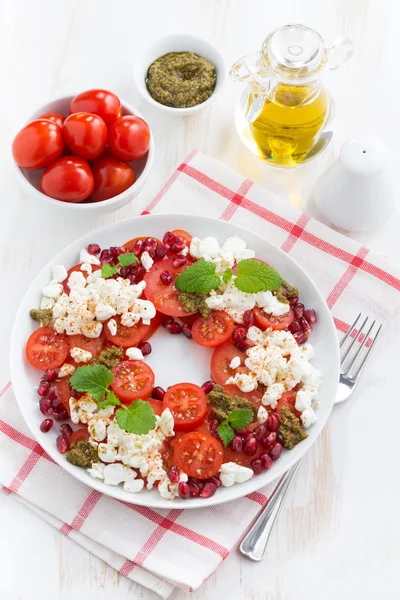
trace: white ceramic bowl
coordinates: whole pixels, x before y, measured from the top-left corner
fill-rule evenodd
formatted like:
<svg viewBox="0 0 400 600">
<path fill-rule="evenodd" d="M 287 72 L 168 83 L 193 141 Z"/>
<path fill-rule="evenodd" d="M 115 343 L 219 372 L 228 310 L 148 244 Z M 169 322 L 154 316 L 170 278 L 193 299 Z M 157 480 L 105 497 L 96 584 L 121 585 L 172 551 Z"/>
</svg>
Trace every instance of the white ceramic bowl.
<svg viewBox="0 0 400 600">
<path fill-rule="evenodd" d="M 171 34 L 155 41 L 141 52 L 135 60 L 134 69 L 134 77 L 137 88 L 144 99 L 154 106 L 167 113 L 179 116 L 184 116 L 193 114 L 207 107 L 214 101 L 221 90 L 226 80 L 227 76 L 226 64 L 224 59 L 220 52 L 212 44 L 201 38 L 186 34 Z M 169 52 L 184 52 L 187 51 L 193 52 L 208 60 L 215 66 L 217 73 L 217 82 L 214 91 L 208 100 L 195 106 L 188 108 L 177 108 L 166 106 L 154 100 L 148 92 L 145 80 L 149 66 L 158 58 Z"/>
<path fill-rule="evenodd" d="M 149 175 L 153 163 L 155 151 L 154 146 L 154 139 L 151 133 L 149 150 L 145 157 L 137 161 L 130 163 L 136 174 L 136 180 L 133 185 L 117 196 L 100 202 L 86 203 L 74 203 L 61 201 L 50 197 L 40 191 L 40 181 L 44 169 L 24 169 L 20 167 L 13 161 L 14 169 L 20 184 L 34 201 L 47 205 L 53 206 L 60 211 L 76 214 L 83 213 L 98 216 L 121 208 L 129 203 L 142 189 Z M 30 122 L 49 112 L 57 112 L 68 116 L 70 103 L 74 96 L 67 96 L 51 101 L 34 112 L 25 124 Z M 124 115 L 134 115 L 143 118 L 141 114 L 131 105 L 121 100 Z"/>
<path fill-rule="evenodd" d="M 322 296 L 308 275 L 284 252 L 262 237 L 231 223 L 199 216 L 166 214 L 142 216 L 112 224 L 87 234 L 60 252 L 37 276 L 26 293 L 15 320 L 11 342 L 11 370 L 14 389 L 19 407 L 32 434 L 49 455 L 66 471 L 87 485 L 101 492 L 127 502 L 159 508 L 198 508 L 226 502 L 246 495 L 262 487 L 279 477 L 304 455 L 315 441 L 325 425 L 336 397 L 339 378 L 339 351 L 335 327 L 329 310 Z M 29 336 L 35 328 L 35 323 L 30 319 L 29 310 L 39 304 L 41 296 L 40 290 L 50 281 L 50 267 L 55 264 L 63 264 L 68 267 L 76 263 L 81 249 L 93 241 L 103 247 L 118 245 L 137 236 L 154 236 L 161 239 L 165 231 L 177 228 L 183 229 L 199 237 L 213 235 L 222 243 L 227 237 L 237 235 L 246 240 L 249 247 L 255 250 L 256 256 L 274 266 L 284 278 L 299 288 L 302 300 L 306 305 L 315 309 L 318 315 L 318 322 L 313 331 L 310 341 L 315 350 L 314 366 L 322 372 L 323 381 L 319 397 L 318 420 L 308 431 L 309 437 L 290 451 L 285 451 L 271 469 L 242 484 L 236 484 L 228 488 L 220 488 L 214 496 L 207 500 L 196 498 L 187 501 L 177 498 L 173 502 L 162 499 L 157 490 L 147 491 L 136 494 L 125 492 L 121 486 L 107 486 L 99 480 L 93 478 L 84 470 L 69 464 L 56 448 L 57 426 L 48 433 L 42 433 L 39 428 L 43 416 L 39 410 L 37 388 L 41 373 L 30 365 L 25 358 L 25 346 Z M 153 351 L 145 359 L 155 372 L 157 384 L 165 388 L 181 381 L 190 381 L 199 385 L 209 379 L 211 350 L 200 346 L 182 336 L 171 336 L 164 328 L 160 328 L 151 340 Z"/>
</svg>

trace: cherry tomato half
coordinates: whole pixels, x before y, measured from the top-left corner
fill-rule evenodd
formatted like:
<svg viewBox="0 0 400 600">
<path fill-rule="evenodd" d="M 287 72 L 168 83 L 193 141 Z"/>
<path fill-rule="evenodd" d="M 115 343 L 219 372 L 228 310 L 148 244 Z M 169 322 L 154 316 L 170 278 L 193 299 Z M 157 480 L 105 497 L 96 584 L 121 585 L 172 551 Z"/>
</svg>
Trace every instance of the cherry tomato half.
<svg viewBox="0 0 400 600">
<path fill-rule="evenodd" d="M 204 392 L 199 386 L 189 383 L 179 383 L 168 388 L 164 396 L 163 401 L 164 409 L 169 408 L 174 416 L 174 429 L 177 431 L 191 431 L 200 425 L 205 420 L 207 409 L 207 400 Z"/>
<path fill-rule="evenodd" d="M 25 126 L 15 137 L 12 144 L 12 152 L 14 160 L 20 167 L 28 169 L 40 169 L 46 167 L 61 155 L 64 147 L 64 142 L 61 128 L 55 123 L 47 119 L 39 118 Z"/>
<path fill-rule="evenodd" d="M 186 312 L 178 299 L 179 292 L 175 287 L 174 282 L 176 278 L 188 265 L 177 268 L 172 267 L 172 259 L 155 262 L 150 271 L 145 274 L 144 279 L 146 286 L 144 293 L 147 299 L 151 301 L 157 310 L 165 315 L 176 317 L 192 315 L 194 312 Z M 172 282 L 168 285 L 164 285 L 160 280 L 160 274 L 166 270 L 172 274 Z"/>
<path fill-rule="evenodd" d="M 71 434 L 69 438 L 70 446 L 71 447 L 81 441 L 85 440 L 89 440 L 90 436 L 88 429 L 88 427 L 82 427 Z"/>
<path fill-rule="evenodd" d="M 162 401 L 155 399 L 151 398 L 147 398 L 146 400 L 151 406 L 153 408 L 154 412 L 157 416 L 161 416 L 161 415 L 163 411 L 164 410 Z"/>
<path fill-rule="evenodd" d="M 68 284 L 69 277 L 71 273 L 76 272 L 78 271 L 82 273 L 85 278 L 87 278 L 88 274 L 87 272 L 81 269 L 82 264 L 80 263 L 76 265 L 75 265 L 68 270 L 66 279 L 62 282 L 63 288 L 65 293 L 69 295 L 70 291 L 70 288 Z M 100 269 L 100 266 L 96 265 L 91 265 L 92 269 L 92 273 Z"/>
<path fill-rule="evenodd" d="M 253 310 L 254 317 L 257 325 L 260 329 L 265 330 L 268 328 L 271 328 L 277 330 L 282 330 L 286 328 L 293 322 L 294 318 L 294 313 L 291 308 L 287 314 L 281 316 L 277 316 L 267 315 L 262 308 L 256 307 Z"/>
<path fill-rule="evenodd" d="M 111 157 L 103 157 L 96 160 L 92 165 L 92 171 L 94 179 L 94 188 L 91 197 L 94 202 L 105 200 L 113 197 L 123 192 L 131 186 L 135 182 L 136 178 L 134 170 L 126 163 Z"/>
<path fill-rule="evenodd" d="M 61 401 L 69 416 L 70 414 L 70 407 L 69 402 L 71 395 L 71 390 L 69 382 L 70 377 L 64 377 L 57 380 L 56 383 L 56 389 L 59 400 Z"/>
<path fill-rule="evenodd" d="M 98 357 L 103 349 L 104 341 L 104 337 L 103 333 L 97 338 L 88 338 L 83 335 L 77 334 L 78 335 L 67 336 L 66 340 L 70 349 L 75 348 L 80 348 L 91 353 L 93 359 Z"/>
<path fill-rule="evenodd" d="M 222 465 L 224 454 L 222 444 L 215 438 L 209 434 L 197 432 L 188 433 L 181 438 L 176 445 L 174 451 L 174 461 L 177 467 L 183 472 L 192 477 L 200 479 L 206 479 L 218 473 Z"/>
<path fill-rule="evenodd" d="M 55 123 L 61 128 L 63 127 L 63 124 L 66 118 L 65 116 L 59 113 L 45 113 L 47 114 L 41 115 L 40 119 L 46 119 L 51 121 Z"/>
<path fill-rule="evenodd" d="M 112 369 L 114 379 L 111 385 L 112 389 L 122 402 L 129 405 L 133 401 L 140 398 L 144 400 L 149 397 L 154 387 L 155 376 L 150 366 L 142 361 L 136 361 L 128 360 L 120 363 Z"/>
<path fill-rule="evenodd" d="M 117 323 L 117 334 L 113 336 L 108 326 L 108 322 L 104 324 L 104 329 L 107 339 L 117 346 L 126 347 L 136 346 L 148 332 L 150 326 L 144 324 L 140 321 L 132 326 L 125 326 L 121 324 L 121 317 L 118 315 L 112 317 Z"/>
<path fill-rule="evenodd" d="M 82 158 L 71 156 L 66 156 L 58 159 L 47 167 L 42 176 L 40 187 L 42 192 L 53 198 L 67 202 L 79 202 L 89 197 L 93 189 L 94 183 L 93 176 L 88 163 Z"/>
<path fill-rule="evenodd" d="M 119 98 L 113 93 L 109 91 L 100 89 L 91 89 L 79 94 L 71 101 L 69 114 L 80 112 L 87 112 L 97 115 L 102 118 L 106 125 L 109 125 L 122 115 L 122 110 Z"/>
<path fill-rule="evenodd" d="M 238 349 L 231 341 L 228 341 L 217 347 L 212 354 L 210 368 L 213 381 L 217 384 L 224 386 L 228 378 L 235 375 L 235 373 L 249 373 L 249 369 L 245 367 L 244 362 L 247 357 L 245 352 Z M 241 365 L 236 369 L 231 369 L 229 366 L 233 358 L 238 357 L 241 359 Z"/>
<path fill-rule="evenodd" d="M 139 117 L 133 116 L 124 116 L 115 121 L 109 128 L 108 139 L 108 144 L 111 151 L 115 157 L 128 162 L 137 160 L 141 158 L 147 153 L 150 143 L 150 130 L 146 122 Z"/>
<path fill-rule="evenodd" d="M 30 364 L 36 368 L 44 370 L 53 369 L 62 365 L 67 357 L 69 348 L 63 335 L 58 335 L 52 327 L 41 327 L 33 332 L 28 339 L 26 346 L 26 357 Z"/>
<path fill-rule="evenodd" d="M 278 401 L 277 408 L 277 412 L 280 417 L 282 407 L 289 408 L 299 419 L 302 413 L 295 409 L 296 397 L 297 393 L 293 390 L 288 391 L 284 392 Z"/>
<path fill-rule="evenodd" d="M 152 336 L 157 330 L 160 325 L 161 325 L 164 315 L 158 312 L 156 312 L 156 316 L 151 319 L 150 324 L 147 331 L 144 336 L 140 341 L 143 343 L 149 340 Z"/>
<path fill-rule="evenodd" d="M 234 327 L 234 322 L 231 316 L 227 313 L 223 311 L 212 311 L 210 317 L 206 319 L 200 316 L 195 322 L 192 328 L 192 337 L 197 344 L 208 347 L 215 347 L 220 345 L 227 341 L 231 337 Z"/>
<path fill-rule="evenodd" d="M 107 141 L 107 127 L 104 121 L 98 116 L 94 114 L 83 112 L 75 113 L 66 118 L 63 125 L 63 133 L 66 144 L 71 151 L 78 156 L 87 160 L 98 158 L 104 151 Z"/>
</svg>

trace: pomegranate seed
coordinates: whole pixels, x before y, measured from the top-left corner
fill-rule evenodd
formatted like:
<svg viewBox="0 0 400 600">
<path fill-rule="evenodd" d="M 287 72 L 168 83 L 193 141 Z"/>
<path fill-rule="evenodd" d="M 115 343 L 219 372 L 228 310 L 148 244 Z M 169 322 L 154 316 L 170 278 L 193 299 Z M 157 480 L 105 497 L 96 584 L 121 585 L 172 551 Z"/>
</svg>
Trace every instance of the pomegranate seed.
<svg viewBox="0 0 400 600">
<path fill-rule="evenodd" d="M 175 240 L 171 245 L 171 252 L 175 254 L 179 253 L 180 252 L 185 248 L 186 244 L 184 240 L 181 236 L 177 236 Z"/>
<path fill-rule="evenodd" d="M 48 381 L 42 380 L 41 381 L 39 385 L 37 393 L 41 396 L 46 396 L 50 388 L 50 384 Z"/>
<path fill-rule="evenodd" d="M 271 448 L 276 444 L 277 440 L 277 436 L 276 432 L 271 432 L 261 440 L 262 445 L 266 448 Z"/>
<path fill-rule="evenodd" d="M 309 334 L 311 330 L 311 329 L 308 331 L 303 331 L 303 343 L 307 342 L 308 338 L 309 338 Z"/>
<path fill-rule="evenodd" d="M 297 332 L 302 330 L 300 323 L 296 320 L 294 320 L 289 326 L 289 331 L 293 334 Z"/>
<path fill-rule="evenodd" d="M 52 419 L 44 419 L 40 425 L 40 430 L 43 432 L 48 432 L 52 428 L 54 423 Z"/>
<path fill-rule="evenodd" d="M 164 244 L 168 244 L 169 245 L 173 244 L 176 240 L 176 236 L 170 232 L 168 230 L 164 235 L 162 240 Z"/>
<path fill-rule="evenodd" d="M 239 430 L 236 430 L 236 434 L 242 437 L 247 437 L 248 433 L 249 435 L 249 430 L 247 428 L 243 428 Z"/>
<path fill-rule="evenodd" d="M 238 328 L 235 328 L 232 334 L 232 339 L 235 344 L 245 339 L 246 337 L 247 331 L 245 328 L 241 327 L 236 327 Z"/>
<path fill-rule="evenodd" d="M 96 255 L 100 253 L 100 246 L 97 244 L 89 244 L 87 248 L 88 253 L 92 255 Z"/>
<path fill-rule="evenodd" d="M 167 270 L 166 270 L 162 272 L 160 276 L 160 281 L 165 285 L 170 285 L 172 282 L 172 278 L 173 280 L 172 274 Z"/>
<path fill-rule="evenodd" d="M 133 275 L 129 277 L 129 281 L 131 285 L 135 285 L 137 282 L 137 277 L 134 275 Z"/>
<path fill-rule="evenodd" d="M 144 357 L 152 352 L 152 347 L 150 343 L 148 342 L 144 342 L 146 343 L 139 344 L 138 348 L 140 349 L 143 355 Z"/>
<path fill-rule="evenodd" d="M 262 462 L 259 458 L 257 459 L 253 459 L 250 464 L 251 464 L 251 467 L 256 475 L 261 473 L 263 467 Z"/>
<path fill-rule="evenodd" d="M 304 333 L 302 331 L 298 331 L 293 334 L 293 336 L 295 340 L 299 345 L 305 342 L 306 340 Z"/>
<path fill-rule="evenodd" d="M 192 338 L 191 327 L 190 325 L 185 323 L 182 327 L 182 331 L 186 338 L 190 339 Z"/>
<path fill-rule="evenodd" d="M 132 272 L 129 266 L 127 267 L 121 267 L 120 270 L 120 276 L 124 278 L 128 277 L 130 276 Z"/>
<path fill-rule="evenodd" d="M 175 466 L 171 466 L 167 471 L 167 475 L 168 477 L 172 483 L 179 483 L 180 479 L 180 473 L 177 467 Z"/>
<path fill-rule="evenodd" d="M 200 490 L 199 486 L 197 484 L 193 483 L 189 483 L 190 495 L 191 497 L 195 497 L 199 496 Z"/>
<path fill-rule="evenodd" d="M 46 397 L 42 397 L 39 402 L 39 406 L 40 410 L 43 414 L 47 416 L 52 414 L 53 410 L 51 401 L 47 398 Z"/>
<path fill-rule="evenodd" d="M 271 467 L 272 463 L 270 456 L 266 453 L 264 453 L 259 455 L 259 458 L 261 461 L 263 469 L 267 470 Z"/>
<path fill-rule="evenodd" d="M 56 441 L 58 449 L 62 454 L 64 454 L 69 450 L 70 446 L 68 437 L 62 434 L 58 436 Z"/>
<path fill-rule="evenodd" d="M 57 372 L 53 369 L 51 370 L 47 370 L 45 373 L 45 380 L 51 382 L 56 380 L 58 375 L 57 376 Z"/>
<path fill-rule="evenodd" d="M 253 433 L 255 438 L 259 441 L 267 435 L 267 426 L 264 424 L 263 424 L 254 429 Z"/>
<path fill-rule="evenodd" d="M 236 347 L 240 350 L 244 351 L 253 346 L 255 344 L 251 341 L 246 339 L 243 340 L 236 343 Z"/>
<path fill-rule="evenodd" d="M 59 421 L 64 420 L 68 418 L 68 414 L 64 406 L 61 401 L 57 398 L 53 403 L 53 415 L 55 419 L 55 420 Z"/>
<path fill-rule="evenodd" d="M 216 486 L 218 488 L 219 486 L 220 488 L 222 484 L 220 480 L 217 476 L 213 476 L 209 478 L 208 481 L 209 482 Z"/>
<path fill-rule="evenodd" d="M 181 499 L 188 499 L 190 496 L 190 487 L 188 483 L 184 482 L 180 482 L 178 487 L 179 491 L 179 495 Z"/>
<path fill-rule="evenodd" d="M 61 434 L 64 435 L 69 438 L 73 431 L 70 425 L 66 423 L 64 424 L 62 424 L 59 428 Z"/>
<path fill-rule="evenodd" d="M 103 266 L 103 264 L 108 264 L 112 262 L 113 262 L 113 257 L 110 252 L 110 251 L 106 249 L 102 251 L 100 255 L 100 262 Z"/>
<path fill-rule="evenodd" d="M 56 398 L 57 397 L 55 388 L 51 388 L 48 393 L 46 397 L 50 402 L 54 402 L 54 401 Z"/>
<path fill-rule="evenodd" d="M 283 438 L 282 434 L 278 432 L 277 435 L 277 441 L 282 444 L 283 444 Z"/>
<path fill-rule="evenodd" d="M 172 267 L 175 268 L 179 268 L 185 265 L 187 261 L 187 259 L 184 255 L 180 254 L 176 254 L 172 261 Z"/>
<path fill-rule="evenodd" d="M 242 452 L 243 446 L 243 442 L 242 438 L 238 435 L 237 436 L 236 434 L 231 443 L 231 449 L 237 452 Z"/>
<path fill-rule="evenodd" d="M 133 253 L 134 253 L 136 257 L 138 257 L 140 256 L 142 252 L 143 242 L 142 240 L 137 240 L 134 245 L 133 248 Z"/>
<path fill-rule="evenodd" d="M 160 259 L 160 260 L 164 258 L 166 255 L 170 247 L 166 244 L 162 244 L 164 245 L 159 245 L 156 250 L 156 258 Z"/>
<path fill-rule="evenodd" d="M 254 455 L 257 451 L 257 441 L 255 437 L 251 436 L 250 438 L 245 441 L 243 448 L 243 453 L 246 455 L 250 456 Z"/>
<path fill-rule="evenodd" d="M 298 302 L 298 298 L 297 296 L 289 299 L 290 307 L 293 308 Z"/>
<path fill-rule="evenodd" d="M 118 257 L 118 253 L 119 249 L 118 247 L 110 247 L 109 250 L 110 253 L 113 258 L 117 258 Z"/>
<path fill-rule="evenodd" d="M 254 316 L 252 310 L 245 310 L 243 314 L 243 319 L 244 325 L 246 325 L 248 327 L 254 326 L 255 321 Z"/>
<path fill-rule="evenodd" d="M 158 400 L 163 400 L 165 394 L 165 390 L 162 387 L 158 386 L 154 388 L 152 394 L 153 398 L 157 399 Z"/>
<path fill-rule="evenodd" d="M 279 421 L 278 417 L 274 414 L 272 414 L 268 416 L 266 423 L 266 428 L 271 432 L 275 432 L 278 430 L 279 426 Z"/>
<path fill-rule="evenodd" d="M 151 237 L 145 239 L 145 245 L 148 246 L 152 247 L 154 251 L 156 251 L 158 246 L 158 243 L 156 239 Z"/>
<path fill-rule="evenodd" d="M 156 254 L 154 249 L 152 246 L 148 245 L 145 243 L 143 247 L 143 252 L 147 252 L 152 259 L 155 258 L 155 254 Z"/>
<path fill-rule="evenodd" d="M 304 311 L 304 304 L 300 303 L 297 303 L 294 307 L 293 309 L 296 319 L 300 319 L 303 317 Z"/>
<path fill-rule="evenodd" d="M 206 482 L 208 483 L 205 483 L 204 487 L 200 492 L 199 496 L 202 498 L 208 498 L 212 497 L 215 493 L 217 488 L 215 487 L 217 486 L 210 482 Z"/>
<path fill-rule="evenodd" d="M 212 419 L 209 423 L 210 430 L 217 429 L 219 425 L 219 423 L 218 419 Z"/>
<path fill-rule="evenodd" d="M 219 435 L 218 430 L 219 429 L 214 429 L 210 431 L 211 435 L 215 438 L 220 441 L 222 441 Z"/>
<path fill-rule="evenodd" d="M 201 387 L 204 392 L 206 395 L 210 393 L 213 389 L 215 385 L 214 381 L 210 380 L 205 382 L 204 382 Z"/>
<path fill-rule="evenodd" d="M 165 327 L 170 323 L 174 323 L 174 318 L 169 316 L 165 316 L 162 321 L 162 325 Z"/>
<path fill-rule="evenodd" d="M 172 334 L 179 334 L 182 332 L 182 328 L 180 324 L 176 322 L 171 322 L 173 323 L 167 323 L 166 325 L 166 329 Z"/>
<path fill-rule="evenodd" d="M 304 317 L 310 325 L 317 323 L 317 317 L 316 313 L 314 309 L 308 309 L 304 311 Z"/>
<path fill-rule="evenodd" d="M 281 455 L 283 447 L 282 446 L 280 443 L 277 443 L 272 449 L 269 453 L 270 458 L 273 460 L 277 460 Z"/>
<path fill-rule="evenodd" d="M 300 321 L 300 323 L 304 333 L 308 333 L 311 331 L 311 327 L 307 320 L 303 317 Z"/>
</svg>

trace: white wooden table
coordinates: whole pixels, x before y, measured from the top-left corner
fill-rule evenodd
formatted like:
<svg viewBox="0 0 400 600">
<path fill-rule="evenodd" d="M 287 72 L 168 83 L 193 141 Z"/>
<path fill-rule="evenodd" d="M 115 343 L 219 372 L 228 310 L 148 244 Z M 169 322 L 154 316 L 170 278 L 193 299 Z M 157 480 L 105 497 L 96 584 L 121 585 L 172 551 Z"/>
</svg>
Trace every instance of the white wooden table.
<svg viewBox="0 0 400 600">
<path fill-rule="evenodd" d="M 12 2 L 0 1 L 0 99 L 1 203 L 0 233 L 1 329 L 1 385 L 8 380 L 8 341 L 14 313 L 29 282 L 53 254 L 88 230 L 139 213 L 146 202 L 152 198 L 175 167 L 195 147 L 214 156 L 298 205 L 307 206 L 314 181 L 335 156 L 343 140 L 358 134 L 377 134 L 388 144 L 398 165 L 400 129 L 398 106 L 400 87 L 397 60 L 399 7 L 391 0 L 288 0 L 284 2 L 232 0 L 112 0 L 16 0 Z M 352 403 L 336 408 L 327 429 L 304 461 L 272 539 L 265 563 L 252 564 L 234 552 L 202 588 L 191 595 L 192 600 L 243 599 L 248 600 L 393 599 L 398 598 L 400 549 L 398 434 L 400 411 L 397 380 L 398 351 L 392 340 L 400 338 L 400 314 L 396 315 L 377 347 Z M 153 38 L 169 32 L 190 32 L 207 38 L 219 46 L 229 64 L 242 55 L 258 49 L 268 30 L 289 22 L 304 22 L 328 35 L 342 30 L 354 40 L 356 51 L 348 66 L 329 75 L 339 114 L 335 139 L 328 151 L 312 163 L 291 172 L 265 167 L 242 147 L 233 128 L 233 111 L 241 87 L 229 83 L 219 100 L 209 109 L 192 118 L 170 119 L 140 102 L 134 89 L 131 71 L 136 52 Z M 142 112 L 155 132 L 156 159 L 150 179 L 138 199 L 117 214 L 93 220 L 59 220 L 56 215 L 40 213 L 18 186 L 11 171 L 9 147 L 14 133 L 29 114 L 52 98 L 94 87 L 110 88 Z M 155 595 L 129 581 L 4 495 L 0 499 L 0 600 L 101 600 L 154 599 Z M 399 218 L 395 215 L 383 231 L 357 236 L 360 241 L 400 261 Z M 173 596 L 174 600 L 190 597 L 179 590 Z M 384 418 L 390 404 L 391 419 Z"/>
</svg>

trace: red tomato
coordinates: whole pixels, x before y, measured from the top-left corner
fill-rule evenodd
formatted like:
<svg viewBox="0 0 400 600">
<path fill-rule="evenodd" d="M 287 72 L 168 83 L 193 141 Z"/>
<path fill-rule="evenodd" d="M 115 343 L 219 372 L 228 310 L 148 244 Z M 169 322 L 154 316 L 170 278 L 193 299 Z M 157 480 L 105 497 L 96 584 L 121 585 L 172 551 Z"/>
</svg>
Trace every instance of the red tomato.
<svg viewBox="0 0 400 600">
<path fill-rule="evenodd" d="M 213 348 L 222 344 L 231 338 L 234 327 L 234 322 L 231 316 L 227 313 L 223 311 L 212 311 L 211 315 L 207 320 L 200 316 L 195 322 L 192 328 L 192 335 L 195 342 L 200 345 Z"/>
<path fill-rule="evenodd" d="M 162 401 L 151 398 L 147 398 L 146 401 L 149 402 L 149 403 L 153 409 L 155 414 L 159 416 L 161 416 L 162 413 L 164 409 L 163 410 L 163 405 Z"/>
<path fill-rule="evenodd" d="M 177 431 L 189 431 L 194 429 L 203 422 L 206 416 L 207 408 L 207 401 L 204 391 L 198 386 L 191 383 L 179 383 L 168 388 L 164 396 L 163 401 L 164 409 L 169 408 L 173 414 L 175 423 L 174 428 Z"/>
<path fill-rule="evenodd" d="M 46 119 L 51 121 L 55 123 L 61 128 L 63 127 L 63 124 L 66 118 L 65 116 L 59 113 L 47 113 L 43 115 L 41 115 L 40 119 Z"/>
<path fill-rule="evenodd" d="M 87 277 L 87 273 L 86 271 L 82 271 L 81 269 L 82 263 L 75 265 L 68 270 L 66 279 L 62 282 L 63 287 L 66 294 L 70 294 L 70 289 L 68 283 L 69 276 L 70 276 L 72 272 L 80 271 L 84 276 L 86 279 Z M 101 268 L 97 265 L 91 265 L 92 269 L 92 273 L 93 272 L 100 269 Z"/>
<path fill-rule="evenodd" d="M 89 432 L 87 427 L 82 427 L 71 434 L 69 438 L 70 445 L 71 447 L 81 441 L 85 440 L 89 440 L 90 436 Z"/>
<path fill-rule="evenodd" d="M 172 259 L 155 262 L 150 271 L 145 274 L 144 279 L 146 283 L 145 294 L 146 298 L 152 302 L 158 311 L 166 315 L 175 317 L 186 316 L 193 314 L 193 312 L 185 312 L 182 305 L 177 298 L 179 293 L 174 284 L 175 278 L 185 269 L 187 265 L 177 268 L 172 267 Z M 169 271 L 173 277 L 173 281 L 168 285 L 164 285 L 160 280 L 160 274 L 165 270 Z"/>
<path fill-rule="evenodd" d="M 143 324 L 141 320 L 136 324 L 130 327 L 121 325 L 121 316 L 117 315 L 113 317 L 117 324 L 117 331 L 116 335 L 112 335 L 108 326 L 108 321 L 104 324 L 104 329 L 107 339 L 117 346 L 124 347 L 137 346 L 148 331 L 150 326 Z"/>
<path fill-rule="evenodd" d="M 69 416 L 70 412 L 69 400 L 71 396 L 71 389 L 69 383 L 70 377 L 64 377 L 57 380 L 56 383 L 56 389 L 59 400 L 61 401 Z"/>
<path fill-rule="evenodd" d="M 295 390 L 291 390 L 283 393 L 281 397 L 278 401 L 277 409 L 276 410 L 279 416 L 281 411 L 282 407 L 286 407 L 290 409 L 299 419 L 302 413 L 295 409 L 296 396 L 297 394 Z"/>
<path fill-rule="evenodd" d="M 186 243 L 186 245 L 190 247 L 192 237 L 189 233 L 184 230 L 177 229 L 170 232 L 176 236 L 179 236 L 183 238 Z"/>
<path fill-rule="evenodd" d="M 252 310 L 255 318 L 256 324 L 260 329 L 265 330 L 268 328 L 271 328 L 277 330 L 282 330 L 286 328 L 293 322 L 294 318 L 294 313 L 291 308 L 288 313 L 282 316 L 278 317 L 266 314 L 262 308 L 256 307 Z"/>
<path fill-rule="evenodd" d="M 176 445 L 174 451 L 174 461 L 177 467 L 183 472 L 192 477 L 200 479 L 206 479 L 218 473 L 223 462 L 223 446 L 218 440 L 209 434 L 195 431 L 184 435 Z"/>
<path fill-rule="evenodd" d="M 42 192 L 53 198 L 67 202 L 79 202 L 89 197 L 93 189 L 94 181 L 89 165 L 84 159 L 73 156 L 65 156 L 55 161 L 47 167 L 42 176 L 40 187 Z"/>
<path fill-rule="evenodd" d="M 14 160 L 20 167 L 28 169 L 40 169 L 46 167 L 61 155 L 64 147 L 64 143 L 61 128 L 53 122 L 47 119 L 40 118 L 31 122 L 18 132 L 12 143 L 12 152 Z"/>
<path fill-rule="evenodd" d="M 180 319 L 183 323 L 190 325 L 193 325 L 200 315 L 196 312 L 188 316 L 181 316 Z"/>
<path fill-rule="evenodd" d="M 102 118 L 106 125 L 109 125 L 122 115 L 122 110 L 119 98 L 113 93 L 109 91 L 100 89 L 91 89 L 77 95 L 71 102 L 69 114 L 83 112 L 91 113 L 97 115 Z"/>
<path fill-rule="evenodd" d="M 243 365 L 247 356 L 245 352 L 238 349 L 231 341 L 228 341 L 217 347 L 212 354 L 210 368 L 213 381 L 219 385 L 225 386 L 226 380 L 237 373 L 249 373 L 249 369 Z M 236 369 L 231 369 L 229 365 L 232 359 L 237 356 L 241 359 L 241 365 Z"/>
<path fill-rule="evenodd" d="M 122 402 L 129 405 L 133 401 L 140 398 L 144 400 L 149 397 L 154 387 L 155 378 L 152 369 L 147 364 L 142 361 L 136 361 L 128 360 L 120 363 L 112 369 L 114 379 L 111 385 L 112 389 Z"/>
<path fill-rule="evenodd" d="M 143 343 L 149 340 L 156 331 L 161 324 L 164 316 L 161 313 L 157 312 L 154 318 L 152 318 L 150 324 L 146 333 L 142 339 L 141 338 L 141 343 Z"/>
<path fill-rule="evenodd" d="M 123 116 L 113 123 L 109 129 L 108 138 L 108 144 L 111 151 L 115 157 L 128 162 L 137 160 L 141 158 L 147 153 L 150 143 L 150 130 L 146 122 L 139 117 L 133 116 Z"/>
<path fill-rule="evenodd" d="M 135 182 L 136 178 L 134 171 L 128 164 L 111 157 L 103 157 L 96 160 L 92 165 L 92 171 L 94 179 L 94 188 L 91 197 L 94 202 L 105 200 L 113 197 L 123 192 L 131 186 Z"/>
<path fill-rule="evenodd" d="M 63 133 L 66 144 L 74 154 L 88 160 L 98 158 L 104 151 L 107 141 L 107 127 L 104 121 L 98 116 L 94 114 L 83 112 L 75 113 L 66 118 L 63 127 Z"/>
<path fill-rule="evenodd" d="M 78 335 L 67 336 L 66 340 L 70 349 L 75 348 L 80 348 L 91 353 L 93 358 L 97 358 L 101 352 L 104 344 L 104 337 L 103 333 L 97 338 L 88 338 L 83 335 L 78 334 Z"/>
<path fill-rule="evenodd" d="M 44 370 L 53 369 L 62 365 L 67 357 L 69 349 L 63 335 L 58 335 L 52 327 L 40 327 L 31 334 L 26 345 L 26 357 L 30 364 L 36 368 Z"/>
</svg>

